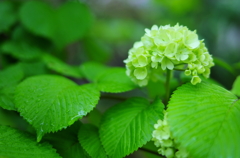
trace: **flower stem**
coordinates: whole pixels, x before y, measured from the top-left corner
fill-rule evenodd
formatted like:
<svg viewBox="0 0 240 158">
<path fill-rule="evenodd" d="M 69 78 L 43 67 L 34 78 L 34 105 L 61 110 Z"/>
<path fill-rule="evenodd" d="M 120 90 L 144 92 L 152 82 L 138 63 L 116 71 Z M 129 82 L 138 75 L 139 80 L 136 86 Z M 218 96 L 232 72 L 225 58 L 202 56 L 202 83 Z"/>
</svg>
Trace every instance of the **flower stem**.
<svg viewBox="0 0 240 158">
<path fill-rule="evenodd" d="M 166 84 L 165 82 L 166 96 L 165 104 L 166 106 L 169 100 L 170 92 L 170 82 L 171 74 L 171 70 L 167 69 L 166 74 Z"/>
</svg>

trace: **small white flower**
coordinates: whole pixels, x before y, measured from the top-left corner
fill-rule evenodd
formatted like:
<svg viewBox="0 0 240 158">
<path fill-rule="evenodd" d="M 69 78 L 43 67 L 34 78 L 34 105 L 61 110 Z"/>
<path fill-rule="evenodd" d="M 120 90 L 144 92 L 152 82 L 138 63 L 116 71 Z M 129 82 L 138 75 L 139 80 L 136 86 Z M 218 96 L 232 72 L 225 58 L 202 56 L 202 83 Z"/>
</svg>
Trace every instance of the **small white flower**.
<svg viewBox="0 0 240 158">
<path fill-rule="evenodd" d="M 166 156 L 168 158 L 187 158 L 188 156 L 188 152 L 182 147 L 175 143 L 174 139 L 171 136 L 171 134 L 167 120 L 167 114 L 164 110 L 164 119 L 162 120 L 158 120 L 157 124 L 154 125 L 155 130 L 153 131 L 152 135 L 152 139 L 154 142 L 155 146 L 159 148 L 158 150 L 159 154 Z"/>
</svg>

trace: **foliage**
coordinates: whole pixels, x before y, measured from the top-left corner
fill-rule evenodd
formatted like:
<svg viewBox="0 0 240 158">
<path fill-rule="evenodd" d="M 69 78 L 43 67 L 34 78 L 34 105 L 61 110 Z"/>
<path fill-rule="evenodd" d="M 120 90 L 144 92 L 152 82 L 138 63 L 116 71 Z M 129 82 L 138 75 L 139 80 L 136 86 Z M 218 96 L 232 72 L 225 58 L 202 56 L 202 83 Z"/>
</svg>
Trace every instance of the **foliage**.
<svg viewBox="0 0 240 158">
<path fill-rule="evenodd" d="M 128 58 L 125 62 L 127 66 L 123 68 L 123 59 L 126 59 L 129 48 L 144 33 L 145 24 L 127 19 L 101 19 L 94 15 L 94 9 L 88 6 L 92 4 L 71 0 L 64 2 L 49 3 L 41 1 L 22 1 L 6 0 L 0 2 L 0 146 L 0 157 L 13 158 L 29 157 L 70 158 L 80 157 L 85 158 L 116 158 L 126 157 L 131 154 L 141 154 L 143 158 L 162 157 L 192 157 L 196 158 L 235 157 L 240 157 L 240 153 L 237 147 L 240 146 L 240 105 L 239 101 L 240 89 L 239 62 L 234 64 L 219 57 L 211 57 L 207 51 L 208 42 L 204 45 L 201 34 L 179 25 L 173 27 L 169 25 L 159 27 L 155 26 L 150 30 L 146 28 L 146 34 L 141 38 L 141 42 L 136 43 L 130 51 Z M 193 2 L 188 0 L 184 7 L 179 8 L 180 1 L 162 2 L 151 0 L 156 6 L 167 7 L 175 15 L 184 15 L 197 9 L 196 5 L 202 5 L 199 0 Z M 231 75 L 232 79 L 225 83 L 208 75 L 213 63 Z M 151 19 L 155 19 L 156 15 L 149 11 L 148 22 L 152 25 Z M 196 25 L 190 23 L 186 25 L 193 30 Z M 172 23 L 161 18 L 164 23 Z M 213 74 L 220 71 L 212 69 Z M 157 148 L 153 145 L 153 141 L 157 144 Z M 174 24 L 178 23 L 173 18 Z M 230 13 L 234 14 L 233 8 Z M 211 45 L 209 51 L 213 50 Z M 105 8 L 106 12 L 111 11 Z"/>
</svg>

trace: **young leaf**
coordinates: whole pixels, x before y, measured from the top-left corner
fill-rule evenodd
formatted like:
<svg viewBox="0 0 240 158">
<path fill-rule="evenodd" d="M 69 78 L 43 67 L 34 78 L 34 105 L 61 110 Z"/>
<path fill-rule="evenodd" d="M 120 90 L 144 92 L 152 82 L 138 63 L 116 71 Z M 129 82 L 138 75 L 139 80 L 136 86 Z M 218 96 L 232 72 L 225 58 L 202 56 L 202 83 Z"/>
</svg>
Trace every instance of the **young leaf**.
<svg viewBox="0 0 240 158">
<path fill-rule="evenodd" d="M 99 63 L 93 62 L 87 62 L 83 64 L 80 67 L 80 69 L 84 77 L 88 80 L 92 82 L 96 82 L 96 81 L 102 73 L 103 74 L 106 70 L 110 69 L 108 67 Z"/>
<path fill-rule="evenodd" d="M 103 117 L 102 122 L 100 128 L 100 138 L 107 154 L 110 157 L 116 158 L 120 158 L 125 156 L 131 153 L 151 140 L 152 136 L 152 133 L 154 129 L 154 125 L 158 119 L 163 119 L 163 110 L 164 106 L 159 99 L 154 102 L 155 103 L 150 104 L 146 99 L 142 98 L 131 98 L 121 103 L 114 106 L 107 111 Z"/>
<path fill-rule="evenodd" d="M 0 139 L 0 156 L 1 158 L 5 157 L 18 158 L 40 158 L 47 157 L 56 158 L 60 158 L 60 157 L 52 147 L 47 143 L 37 143 L 32 136 L 28 134 L 10 127 L 0 125 L 0 134 L 1 132 Z"/>
<path fill-rule="evenodd" d="M 90 124 L 85 124 L 81 126 L 78 134 L 78 138 L 81 145 L 87 152 L 90 156 L 91 157 L 95 158 L 96 157 L 101 158 L 105 158 L 107 157 L 103 147 L 100 141 L 99 135 L 98 132 L 98 128 Z"/>
<path fill-rule="evenodd" d="M 74 123 L 78 119 L 82 118 L 84 116 L 94 108 L 99 100 L 100 94 L 96 89 L 96 88 L 89 84 L 89 85 L 78 86 L 74 82 L 63 77 L 51 75 L 42 75 L 28 78 L 19 84 L 16 89 L 15 98 L 15 105 L 20 113 L 37 131 L 38 136 L 37 140 L 40 141 L 42 137 L 45 133 L 54 132 L 66 127 Z"/>
<path fill-rule="evenodd" d="M 116 93 L 125 92 L 133 89 L 137 87 L 136 86 L 126 74 L 126 69 L 124 68 L 120 68 L 120 67 L 118 68 L 112 68 L 106 71 L 101 75 L 99 77 L 96 82 L 100 91 L 105 92 Z"/>
<path fill-rule="evenodd" d="M 237 97 L 230 92 L 221 87 L 216 85 L 202 82 L 204 83 L 195 85 L 187 84 L 183 85 L 174 92 L 168 106 L 168 119 L 171 132 L 176 141 L 188 151 L 191 157 L 197 158 L 201 158 L 230 157 L 240 157 L 240 150 L 237 149 L 240 145 L 240 102 Z"/>
<path fill-rule="evenodd" d="M 20 10 L 20 14 L 21 22 L 32 32 L 41 36 L 46 37 L 50 39 L 55 43 L 58 48 L 62 48 L 71 43 L 81 38 L 86 34 L 87 30 L 91 25 L 92 21 L 92 17 L 91 13 L 88 8 L 84 5 L 80 3 L 74 2 L 69 2 L 65 4 L 58 9 L 53 9 L 48 5 L 40 1 L 28 1 L 22 6 Z"/>
<path fill-rule="evenodd" d="M 233 86 L 231 92 L 238 96 L 240 96 L 240 77 L 239 75 L 235 81 L 234 80 Z"/>
<path fill-rule="evenodd" d="M 82 76 L 79 69 L 76 67 L 75 67 L 68 65 L 60 60 L 56 58 L 53 56 L 46 54 L 44 54 L 42 58 L 43 60 L 46 64 L 48 68 L 57 72 L 64 75 L 77 78 L 81 78 Z"/>
<path fill-rule="evenodd" d="M 58 153 L 64 158 L 87 158 L 89 157 L 85 150 L 82 147 L 78 141 L 78 132 L 81 125 L 82 124 L 78 121 L 75 122 L 75 123 L 66 129 L 64 129 L 55 133 L 51 133 L 47 134 L 43 137 L 43 139 L 48 141 L 52 144 L 54 148 L 56 148 Z"/>
</svg>

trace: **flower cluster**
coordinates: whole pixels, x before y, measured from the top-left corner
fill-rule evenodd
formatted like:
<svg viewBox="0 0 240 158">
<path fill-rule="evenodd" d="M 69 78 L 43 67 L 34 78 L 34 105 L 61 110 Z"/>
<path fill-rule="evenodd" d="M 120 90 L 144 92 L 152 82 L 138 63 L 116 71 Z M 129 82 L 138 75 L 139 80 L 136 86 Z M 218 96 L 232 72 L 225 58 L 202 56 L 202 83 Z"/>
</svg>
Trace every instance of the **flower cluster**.
<svg viewBox="0 0 240 158">
<path fill-rule="evenodd" d="M 177 25 L 173 27 L 169 25 L 157 27 L 155 24 L 150 30 L 145 28 L 145 35 L 141 39 L 141 41 L 135 43 L 133 47 L 129 51 L 129 57 L 125 60 L 127 71 L 127 75 L 131 77 L 133 81 L 142 86 L 147 85 L 149 80 L 154 73 L 158 73 L 163 71 L 167 69 L 172 70 L 176 67 L 180 65 L 187 65 L 185 71 L 185 75 L 189 76 L 190 75 L 192 76 L 191 83 L 194 85 L 201 82 L 199 75 L 201 74 L 206 78 L 208 78 L 210 74 L 210 68 L 214 65 L 213 60 L 206 47 L 202 40 L 199 40 L 196 31 L 191 31 L 186 27 Z"/>
<path fill-rule="evenodd" d="M 188 155 L 187 151 L 183 148 L 177 145 L 171 135 L 169 127 L 167 121 L 167 113 L 165 113 L 163 122 L 162 120 L 158 120 L 157 124 L 154 125 L 155 130 L 153 131 L 152 136 L 153 137 L 152 140 L 153 140 L 155 145 L 160 148 L 158 150 L 159 154 L 166 156 L 168 158 L 187 158 L 188 156 Z"/>
</svg>

